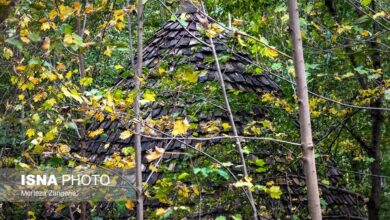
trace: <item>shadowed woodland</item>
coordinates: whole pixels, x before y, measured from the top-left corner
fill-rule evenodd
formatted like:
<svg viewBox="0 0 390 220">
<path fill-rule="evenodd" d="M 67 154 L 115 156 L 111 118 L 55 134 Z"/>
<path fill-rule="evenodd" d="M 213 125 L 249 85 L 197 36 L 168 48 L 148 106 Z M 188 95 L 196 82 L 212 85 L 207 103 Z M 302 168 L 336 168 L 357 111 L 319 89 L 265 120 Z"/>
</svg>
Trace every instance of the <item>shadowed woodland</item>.
<svg viewBox="0 0 390 220">
<path fill-rule="evenodd" d="M 389 2 L 380 0 L 267 1 L 263 0 L 148 0 L 144 1 L 116 0 L 112 1 L 0 0 L 0 75 L 0 168 L 28 169 L 50 167 L 97 167 L 112 171 L 120 169 L 131 172 L 129 183 L 136 193 L 135 199 L 122 201 L 49 202 L 0 201 L 0 219 L 217 219 L 387 219 L 390 215 L 389 165 L 390 122 L 389 35 L 390 25 Z"/>
</svg>

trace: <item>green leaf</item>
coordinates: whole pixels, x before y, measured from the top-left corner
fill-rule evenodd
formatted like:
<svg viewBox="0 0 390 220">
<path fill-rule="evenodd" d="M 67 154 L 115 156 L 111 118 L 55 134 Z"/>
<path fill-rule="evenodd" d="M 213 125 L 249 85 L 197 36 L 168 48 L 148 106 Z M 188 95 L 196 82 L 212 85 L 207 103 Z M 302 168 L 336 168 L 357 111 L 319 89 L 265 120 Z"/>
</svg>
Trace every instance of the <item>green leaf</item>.
<svg viewBox="0 0 390 220">
<path fill-rule="evenodd" d="M 178 177 L 179 180 L 181 180 L 189 176 L 189 174 L 185 172 L 183 173 L 181 173 Z"/>
<path fill-rule="evenodd" d="M 7 39 L 5 42 L 12 45 L 17 47 L 17 48 L 21 50 L 23 49 L 23 45 L 22 42 L 16 39 Z"/>
<path fill-rule="evenodd" d="M 80 85 L 85 86 L 90 86 L 93 82 L 93 78 L 89 77 L 84 77 L 80 79 Z"/>
<path fill-rule="evenodd" d="M 83 46 L 83 40 L 78 34 L 72 33 L 73 42 L 78 46 L 81 47 Z"/>
<path fill-rule="evenodd" d="M 371 4 L 371 0 L 361 0 L 361 4 L 364 6 L 367 6 Z"/>
<path fill-rule="evenodd" d="M 209 173 L 212 172 L 211 168 L 207 167 L 203 167 L 205 168 L 193 168 L 194 175 L 195 174 L 201 173 L 204 177 L 208 177 Z"/>
<path fill-rule="evenodd" d="M 231 216 L 233 220 L 242 220 L 242 215 L 240 214 L 236 214 L 232 216 Z"/>
<path fill-rule="evenodd" d="M 256 166 L 257 166 L 261 167 L 265 165 L 265 161 L 262 159 L 257 159 L 255 162 Z"/>
<path fill-rule="evenodd" d="M 216 220 L 226 220 L 226 217 L 222 216 L 218 216 L 218 217 L 214 219 Z"/>
<path fill-rule="evenodd" d="M 323 184 L 327 186 L 331 185 L 330 184 L 330 181 L 325 179 L 324 179 L 320 182 Z"/>
<path fill-rule="evenodd" d="M 279 186 L 272 186 L 272 187 L 268 189 L 269 194 L 271 198 L 276 199 L 280 199 L 281 194 L 282 196 L 282 191 L 281 191 Z"/>
<path fill-rule="evenodd" d="M 130 146 L 131 147 L 128 147 L 122 148 L 121 152 L 126 156 L 129 155 L 133 155 L 135 152 L 134 148 Z"/>
<path fill-rule="evenodd" d="M 121 202 L 117 202 L 117 207 L 119 212 L 121 213 L 125 213 L 127 210 L 125 206 L 125 201 L 119 201 Z"/>
<path fill-rule="evenodd" d="M 216 172 L 221 176 L 227 180 L 229 179 L 229 175 L 226 171 L 221 169 L 217 169 Z"/>
<path fill-rule="evenodd" d="M 41 154 L 44 150 L 44 146 L 40 145 L 37 145 L 33 148 L 32 153 L 33 154 Z"/>
<path fill-rule="evenodd" d="M 263 173 L 267 171 L 267 168 L 261 167 L 259 168 L 258 169 L 257 167 L 256 172 L 260 173 Z"/>
<path fill-rule="evenodd" d="M 39 34 L 31 32 L 28 34 L 28 37 L 31 41 L 36 42 L 42 41 L 41 40 L 41 36 L 40 38 Z"/>
<path fill-rule="evenodd" d="M 64 34 L 72 34 L 72 30 L 73 32 L 72 27 L 72 26 L 68 24 L 63 24 L 61 27 L 62 30 Z"/>
</svg>

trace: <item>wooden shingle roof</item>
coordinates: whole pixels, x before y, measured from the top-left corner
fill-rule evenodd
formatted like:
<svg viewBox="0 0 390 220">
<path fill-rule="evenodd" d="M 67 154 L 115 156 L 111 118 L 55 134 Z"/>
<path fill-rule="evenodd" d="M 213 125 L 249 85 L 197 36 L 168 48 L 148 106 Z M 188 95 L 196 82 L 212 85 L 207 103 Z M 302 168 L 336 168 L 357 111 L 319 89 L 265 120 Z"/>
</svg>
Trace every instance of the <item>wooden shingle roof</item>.
<svg viewBox="0 0 390 220">
<path fill-rule="evenodd" d="M 212 50 L 198 41 L 196 37 L 208 42 L 207 37 L 204 37 L 202 23 L 209 19 L 191 7 L 189 10 L 183 10 L 178 14 L 181 18 L 185 17 L 185 21 L 170 21 L 160 28 L 146 44 L 143 55 L 144 66 L 152 71 L 164 64 L 169 72 L 174 72 L 184 65 L 192 67 L 194 71 L 201 72 L 194 86 L 208 86 L 207 82 L 217 81 L 217 71 L 214 62 L 207 61 L 212 57 Z M 273 177 L 263 179 L 264 184 L 271 180 L 282 188 L 283 194 L 280 200 L 271 199 L 259 193 L 255 193 L 256 201 L 259 206 L 265 206 L 274 218 L 283 207 L 285 215 L 293 215 L 292 207 L 299 209 L 307 206 L 306 190 L 301 165 L 290 167 L 284 152 L 275 150 L 276 146 L 264 145 L 264 149 L 255 156 L 261 158 L 267 158 L 270 167 L 277 163 L 287 167 L 284 171 L 270 169 L 266 172 Z M 279 93 L 280 89 L 267 73 L 256 74 L 249 68 L 251 60 L 247 54 L 231 50 L 227 45 L 228 35 L 223 33 L 215 39 L 216 50 L 221 56 L 226 55 L 226 59 L 221 64 L 223 76 L 227 89 L 239 91 L 243 94 L 254 94 L 258 96 L 268 92 Z M 324 209 L 324 218 L 335 219 L 364 219 L 366 215 L 364 209 L 364 202 L 362 197 L 346 189 L 342 182 L 342 174 L 336 169 L 329 169 L 326 178 L 330 180 L 330 185 L 320 184 L 323 199 L 327 205 Z M 101 164 L 114 153 L 121 153 L 122 148 L 133 146 L 133 136 L 124 140 L 119 138 L 120 134 L 132 126 L 118 120 L 112 121 L 108 119 L 101 122 L 94 122 L 88 130 L 104 129 L 104 134 L 96 137 L 87 139 L 85 153 L 91 162 Z M 174 91 L 168 91 L 158 92 L 158 97 L 164 100 L 147 103 L 142 106 L 143 118 L 157 120 L 165 116 L 186 117 L 189 112 L 188 107 L 205 98 L 208 94 L 193 94 L 179 101 L 174 97 L 178 94 Z M 157 172 L 150 176 L 150 164 L 145 157 L 147 151 L 162 148 L 170 152 L 185 152 L 187 148 L 186 144 L 194 146 L 199 142 L 195 140 L 174 141 L 142 137 L 143 162 L 145 166 L 143 170 L 144 181 L 149 177 L 149 184 L 153 184 L 164 175 Z M 195 132 L 198 137 L 205 137 L 209 135 L 202 127 L 205 123 L 216 120 L 219 130 L 213 134 L 217 136 L 232 133 L 223 131 L 221 124 L 229 121 L 226 113 L 220 107 L 203 112 L 202 110 L 197 111 L 196 119 L 189 117 L 189 121 L 199 125 L 190 129 L 188 133 L 191 137 Z M 255 105 L 250 109 L 238 109 L 235 113 L 235 118 L 240 136 L 244 134 L 245 126 L 252 121 L 260 121 L 271 113 L 259 101 L 259 105 Z M 145 83 L 145 87 L 152 89 L 158 89 L 162 80 L 161 76 L 150 74 Z M 178 153 L 176 154 L 166 154 L 162 163 L 167 163 L 171 165 L 171 171 L 175 171 L 174 164 L 183 157 Z M 130 91 L 135 86 L 132 78 L 119 80 L 115 87 Z M 220 139 L 203 142 L 203 146 L 214 145 L 220 143 Z M 168 135 L 156 134 L 156 136 L 168 138 Z M 149 205 L 159 205 L 150 201 Z M 234 171 L 240 173 L 239 169 Z"/>
</svg>

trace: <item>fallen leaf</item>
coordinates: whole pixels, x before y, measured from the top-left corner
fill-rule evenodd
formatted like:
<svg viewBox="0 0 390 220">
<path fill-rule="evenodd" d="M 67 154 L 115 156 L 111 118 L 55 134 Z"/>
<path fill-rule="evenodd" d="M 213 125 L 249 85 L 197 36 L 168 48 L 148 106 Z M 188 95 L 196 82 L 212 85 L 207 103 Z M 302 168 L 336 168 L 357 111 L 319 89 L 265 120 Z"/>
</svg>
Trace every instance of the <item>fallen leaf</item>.
<svg viewBox="0 0 390 220">
<path fill-rule="evenodd" d="M 188 123 L 187 119 L 183 119 L 185 120 L 177 120 L 174 125 L 174 127 L 172 133 L 174 135 L 181 135 L 186 133 L 189 127 L 189 121 Z"/>
</svg>

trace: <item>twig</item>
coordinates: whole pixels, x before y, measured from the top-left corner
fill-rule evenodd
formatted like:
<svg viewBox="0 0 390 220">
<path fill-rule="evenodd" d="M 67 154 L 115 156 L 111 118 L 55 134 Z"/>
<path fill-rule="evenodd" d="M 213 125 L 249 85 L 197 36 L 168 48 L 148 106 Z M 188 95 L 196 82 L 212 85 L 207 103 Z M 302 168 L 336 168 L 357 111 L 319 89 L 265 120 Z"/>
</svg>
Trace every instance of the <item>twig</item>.
<svg viewBox="0 0 390 220">
<path fill-rule="evenodd" d="M 358 10 L 363 13 L 370 18 L 376 23 L 381 26 L 388 31 L 390 31 L 390 28 L 387 27 L 378 21 L 372 16 L 368 13 L 363 10 L 362 7 L 357 6 L 359 5 L 356 5 L 352 2 L 348 0 L 346 0 L 350 5 L 354 7 Z"/>
<path fill-rule="evenodd" d="M 201 138 L 195 137 L 175 137 L 176 140 L 187 140 L 206 141 L 212 140 L 229 139 L 249 140 L 263 140 L 276 142 L 288 144 L 296 146 L 300 146 L 302 145 L 298 143 L 281 140 L 276 139 L 272 138 L 264 137 L 256 137 L 238 136 L 217 136 L 213 137 L 199 137 Z M 169 140 L 172 138 L 164 137 L 156 137 L 143 134 L 140 134 L 144 137 L 152 139 L 161 140 Z"/>
<path fill-rule="evenodd" d="M 212 37 L 209 38 L 211 47 L 217 70 L 217 72 L 220 83 L 222 89 L 222 93 L 226 107 L 229 118 L 233 131 L 235 137 L 238 150 L 241 160 L 243 167 L 244 176 L 249 178 L 249 174 L 247 168 L 243 151 L 241 144 L 241 140 L 238 137 L 238 132 L 234 121 L 233 114 L 231 110 L 229 101 L 227 95 L 224 81 L 217 54 L 214 43 Z M 255 220 L 259 219 L 258 218 L 257 210 L 250 186 L 248 186 L 248 194 L 251 206 L 253 210 L 253 216 Z"/>
</svg>

